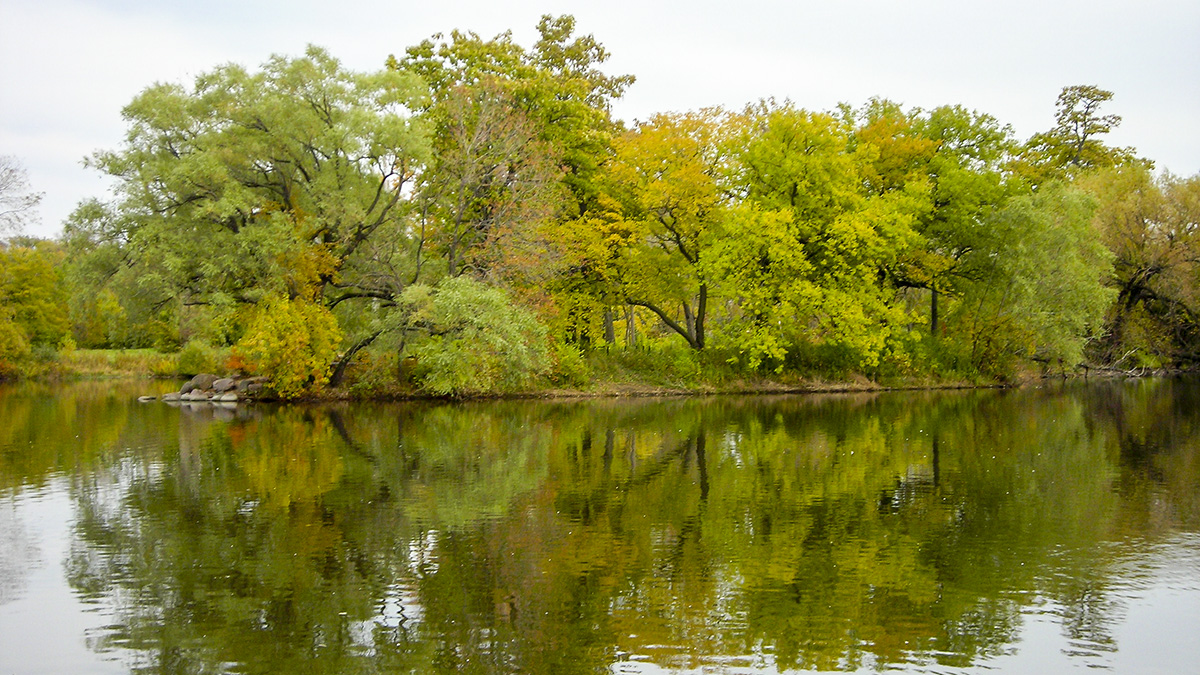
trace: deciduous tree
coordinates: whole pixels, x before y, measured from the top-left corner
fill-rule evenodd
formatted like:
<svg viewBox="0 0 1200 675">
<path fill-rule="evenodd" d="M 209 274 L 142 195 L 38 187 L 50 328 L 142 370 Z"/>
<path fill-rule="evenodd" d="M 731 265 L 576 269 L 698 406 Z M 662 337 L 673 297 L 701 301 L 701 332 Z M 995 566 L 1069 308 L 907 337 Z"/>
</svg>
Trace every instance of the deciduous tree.
<svg viewBox="0 0 1200 675">
<path fill-rule="evenodd" d="M 130 127 L 123 148 L 96 154 L 88 163 L 117 178 L 117 217 L 88 221 L 93 229 L 121 228 L 104 235 L 121 243 L 127 265 L 143 267 L 143 285 L 156 284 L 186 305 L 230 306 L 280 294 L 310 297 L 316 291 L 331 306 L 358 295 L 334 290 L 333 283 L 354 276 L 354 260 L 363 245 L 402 216 L 416 165 L 427 157 L 428 147 L 424 129 L 408 112 L 421 101 L 422 86 L 413 75 L 400 71 L 353 73 L 321 49 L 310 47 L 302 58 L 273 57 L 256 73 L 231 64 L 198 76 L 192 88 L 169 84 L 154 85 L 138 96 L 122 113 Z"/>
<path fill-rule="evenodd" d="M 37 215 L 35 210 L 42 198 L 42 193 L 31 191 L 26 171 L 17 158 L 7 155 L 0 155 L 0 235 L 20 233 L 25 224 L 36 219 Z"/>
</svg>

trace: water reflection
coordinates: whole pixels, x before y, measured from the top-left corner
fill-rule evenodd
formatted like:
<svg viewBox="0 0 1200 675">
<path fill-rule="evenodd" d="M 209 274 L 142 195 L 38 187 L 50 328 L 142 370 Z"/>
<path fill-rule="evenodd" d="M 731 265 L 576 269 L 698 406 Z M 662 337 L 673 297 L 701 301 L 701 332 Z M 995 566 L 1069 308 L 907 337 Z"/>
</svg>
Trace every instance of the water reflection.
<svg viewBox="0 0 1200 675">
<path fill-rule="evenodd" d="M 1125 618 L 1171 568 L 1182 611 L 1199 613 L 1200 543 L 1200 387 L 1188 382 L 1150 381 L 1015 391 L 688 400 L 425 404 L 219 409 L 129 403 L 129 393 L 84 387 L 0 391 L 0 488 L 15 496 L 55 475 L 68 476 L 75 513 L 64 573 L 75 595 L 106 613 L 105 626 L 88 634 L 92 648 L 137 672 L 652 672 L 666 670 L 959 670 L 1021 664 L 1049 629 L 1055 654 L 1069 664 L 1123 667 Z M 19 540 L 18 519 L 0 520 L 0 539 Z"/>
</svg>

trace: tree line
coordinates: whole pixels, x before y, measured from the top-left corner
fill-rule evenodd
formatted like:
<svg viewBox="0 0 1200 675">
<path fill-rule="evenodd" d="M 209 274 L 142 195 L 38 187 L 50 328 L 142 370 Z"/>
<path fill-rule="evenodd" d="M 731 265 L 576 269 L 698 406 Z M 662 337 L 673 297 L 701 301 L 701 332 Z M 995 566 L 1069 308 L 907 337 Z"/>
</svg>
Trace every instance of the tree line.
<svg viewBox="0 0 1200 675">
<path fill-rule="evenodd" d="M 10 237 L 0 275 L 0 371 L 17 372 L 31 359 L 68 345 L 220 352 L 225 366 L 268 374 L 285 398 L 355 381 L 365 390 L 401 385 L 436 394 L 468 394 L 586 383 L 598 356 L 644 364 L 667 362 L 717 377 L 933 377 L 996 380 L 1036 367 L 1066 372 L 1081 365 L 1191 367 L 1198 356 L 1200 178 L 1155 174 L 1152 162 L 1104 141 L 1121 119 L 1102 110 L 1113 94 L 1095 86 L 1068 86 L 1059 95 L 1054 127 L 1023 141 L 997 118 L 953 104 L 925 110 L 882 99 L 820 112 L 767 98 L 737 111 L 719 108 L 657 114 L 629 125 L 612 117 L 612 107 L 635 78 L 603 71 L 609 53 L 568 16 L 544 16 L 533 46 L 461 32 L 435 36 L 390 58 L 377 72 L 353 72 L 318 47 L 296 58 L 275 56 L 256 70 L 230 64 L 203 74 L 190 86 L 156 83 L 125 107 L 125 142 L 86 161 L 116 182 L 112 199 L 81 202 L 56 242 Z"/>
</svg>

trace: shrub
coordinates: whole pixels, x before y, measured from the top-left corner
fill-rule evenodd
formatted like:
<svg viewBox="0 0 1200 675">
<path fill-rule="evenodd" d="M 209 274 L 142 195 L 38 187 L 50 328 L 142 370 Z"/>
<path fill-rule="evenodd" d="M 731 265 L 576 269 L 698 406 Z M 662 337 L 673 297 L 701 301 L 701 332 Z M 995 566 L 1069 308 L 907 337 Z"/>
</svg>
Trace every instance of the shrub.
<svg viewBox="0 0 1200 675">
<path fill-rule="evenodd" d="M 515 304 L 504 291 L 464 277 L 446 279 L 433 288 L 422 285 L 409 287 L 402 296 L 398 308 L 403 331 L 422 334 L 407 352 L 416 358 L 415 379 L 423 389 L 440 395 L 473 395 L 518 390 L 526 386 L 536 377 L 549 372 L 550 364 L 545 328 L 537 321 L 532 312 Z"/>
<path fill-rule="evenodd" d="M 335 357 L 342 338 L 336 318 L 325 308 L 302 299 L 272 298 L 260 304 L 253 316 L 245 334 L 237 346 L 238 352 L 244 356 L 251 370 L 270 378 L 272 390 L 282 398 L 292 399 L 328 383 L 330 365 Z"/>
<path fill-rule="evenodd" d="M 562 386 L 583 386 L 589 382 L 590 370 L 581 350 L 575 345 L 555 341 L 552 347 L 552 356 L 553 365 L 549 377 L 551 383 Z"/>
<path fill-rule="evenodd" d="M 192 340 L 187 343 L 177 356 L 175 365 L 177 374 L 186 377 L 191 377 L 201 373 L 216 373 L 220 368 L 221 361 L 219 350 L 200 340 Z"/>
</svg>

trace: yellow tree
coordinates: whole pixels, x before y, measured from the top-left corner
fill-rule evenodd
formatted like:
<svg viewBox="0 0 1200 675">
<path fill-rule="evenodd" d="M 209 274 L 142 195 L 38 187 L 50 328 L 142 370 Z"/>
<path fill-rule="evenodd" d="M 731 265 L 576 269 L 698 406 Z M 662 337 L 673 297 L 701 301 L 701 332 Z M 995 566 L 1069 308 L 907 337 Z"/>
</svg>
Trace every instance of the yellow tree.
<svg viewBox="0 0 1200 675">
<path fill-rule="evenodd" d="M 625 251 L 620 263 L 626 303 L 647 308 L 696 350 L 706 347 L 706 323 L 711 283 L 701 263 L 728 206 L 718 184 L 725 158 L 720 138 L 729 116 L 721 109 L 705 109 L 698 112 L 656 115 L 615 141 L 611 175 L 622 218 L 634 228 L 633 245 Z"/>
</svg>

